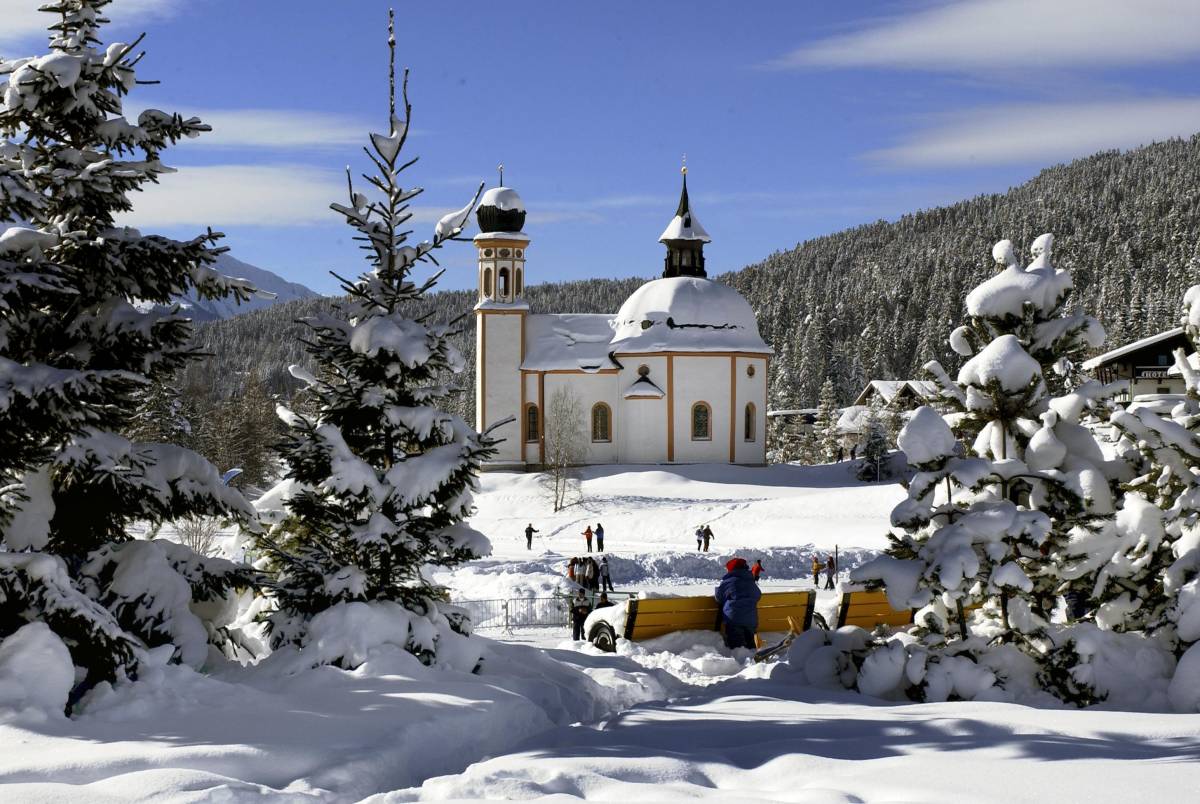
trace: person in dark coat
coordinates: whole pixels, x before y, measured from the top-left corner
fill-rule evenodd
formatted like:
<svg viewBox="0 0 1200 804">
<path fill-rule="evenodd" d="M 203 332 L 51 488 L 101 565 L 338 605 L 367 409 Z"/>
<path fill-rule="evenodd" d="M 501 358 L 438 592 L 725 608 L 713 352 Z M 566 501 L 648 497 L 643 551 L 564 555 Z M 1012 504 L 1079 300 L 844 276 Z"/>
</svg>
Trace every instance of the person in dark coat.
<svg viewBox="0 0 1200 804">
<path fill-rule="evenodd" d="M 765 573 L 765 569 L 762 564 L 761 559 L 757 559 L 751 569 L 751 573 L 755 581 L 758 582 L 761 576 Z"/>
<path fill-rule="evenodd" d="M 716 589 L 714 596 L 720 607 L 725 628 L 725 641 L 728 648 L 755 648 L 755 635 L 758 623 L 757 606 L 761 593 L 745 560 L 736 556 L 726 564 L 727 572 Z"/>
<path fill-rule="evenodd" d="M 713 533 L 711 529 L 708 525 L 705 525 L 703 529 L 703 551 L 708 553 L 711 540 L 713 539 Z"/>
<path fill-rule="evenodd" d="M 600 596 L 596 604 L 595 608 L 597 609 L 612 606 L 613 604 L 608 598 L 606 593 L 601 592 Z"/>
<path fill-rule="evenodd" d="M 539 532 L 537 529 L 533 528 L 532 523 L 529 523 L 525 530 L 525 535 L 527 542 L 527 550 L 532 550 L 532 542 L 533 534 Z"/>
<path fill-rule="evenodd" d="M 609 563 L 606 556 L 601 559 L 599 566 L 600 584 L 601 590 L 610 591 L 616 591 L 611 580 Z"/>
<path fill-rule="evenodd" d="M 836 573 L 836 566 L 834 558 L 832 555 L 828 555 L 825 566 L 826 574 L 826 579 L 825 590 L 834 590 L 835 586 L 834 581 Z"/>
<path fill-rule="evenodd" d="M 602 524 L 598 523 L 594 531 L 595 535 L 597 550 L 602 553 L 604 552 L 604 530 Z"/>
<path fill-rule="evenodd" d="M 697 547 L 696 546 L 697 551 L 700 551 L 704 540 L 704 527 L 702 526 L 695 529 L 695 535 Z"/>
<path fill-rule="evenodd" d="M 592 553 L 593 531 L 589 524 L 582 534 L 585 539 L 587 552 Z"/>
<path fill-rule="evenodd" d="M 591 613 L 591 608 L 586 599 L 583 591 L 579 590 L 571 602 L 571 608 L 570 612 L 572 627 L 572 639 L 578 641 L 583 640 L 584 623 L 587 617 Z"/>
</svg>

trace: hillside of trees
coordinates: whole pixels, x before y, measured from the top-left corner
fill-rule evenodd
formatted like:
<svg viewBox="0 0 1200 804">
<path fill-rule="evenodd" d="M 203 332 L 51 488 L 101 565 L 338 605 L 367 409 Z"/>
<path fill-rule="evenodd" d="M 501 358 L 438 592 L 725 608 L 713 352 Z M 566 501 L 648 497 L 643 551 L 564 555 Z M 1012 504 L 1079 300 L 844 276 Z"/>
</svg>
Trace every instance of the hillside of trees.
<svg viewBox="0 0 1200 804">
<path fill-rule="evenodd" d="M 996 240 L 1009 236 L 1027 260 L 1029 243 L 1042 231 L 1055 233 L 1055 264 L 1072 270 L 1077 288 L 1073 303 L 1096 315 L 1108 330 L 1110 347 L 1177 325 L 1179 301 L 1188 286 L 1200 280 L 1200 135 L 1124 152 L 1106 152 L 1044 170 L 1033 179 L 1010 190 L 904 216 L 895 222 L 881 221 L 806 241 L 741 270 L 714 277 L 742 291 L 757 313 L 762 337 L 776 349 L 770 377 L 773 407 L 815 407 L 822 383 L 829 377 L 840 402 L 849 402 L 869 379 L 916 377 L 923 362 L 935 357 L 952 369 L 960 360 L 947 347 L 948 333 L 962 321 L 964 293 L 992 273 L 991 247 Z M 286 373 L 289 363 L 307 364 L 298 318 L 337 302 L 326 298 L 295 301 L 198 327 L 197 346 L 213 356 L 189 369 L 180 386 L 193 423 L 203 428 L 203 417 L 221 414 L 249 385 L 260 381 L 269 394 L 290 397 L 299 384 Z M 614 312 L 645 277 L 541 284 L 527 288 L 526 295 L 535 312 Z M 460 347 L 468 359 L 469 371 L 458 379 L 463 390 L 453 404 L 469 421 L 473 418 L 474 291 L 443 291 L 429 295 L 425 308 L 437 321 L 461 320 Z"/>
</svg>

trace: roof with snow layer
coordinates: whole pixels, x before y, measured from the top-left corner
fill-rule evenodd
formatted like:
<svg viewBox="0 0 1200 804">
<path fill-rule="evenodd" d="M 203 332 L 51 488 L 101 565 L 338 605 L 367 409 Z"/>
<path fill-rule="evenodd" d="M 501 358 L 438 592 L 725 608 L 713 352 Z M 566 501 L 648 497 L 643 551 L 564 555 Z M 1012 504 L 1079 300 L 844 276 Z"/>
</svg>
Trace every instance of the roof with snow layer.
<svg viewBox="0 0 1200 804">
<path fill-rule="evenodd" d="M 609 356 L 613 332 L 608 314 L 539 314 L 526 316 L 526 353 L 521 369 L 537 371 L 568 370 L 596 371 L 618 367 Z"/>
<path fill-rule="evenodd" d="M 1110 351 L 1084 362 L 1082 368 L 1087 371 L 1092 371 L 1106 364 L 1145 348 L 1168 340 L 1177 338 L 1181 340 L 1180 346 L 1190 348 L 1181 326 L 1147 337 Z"/>
</svg>

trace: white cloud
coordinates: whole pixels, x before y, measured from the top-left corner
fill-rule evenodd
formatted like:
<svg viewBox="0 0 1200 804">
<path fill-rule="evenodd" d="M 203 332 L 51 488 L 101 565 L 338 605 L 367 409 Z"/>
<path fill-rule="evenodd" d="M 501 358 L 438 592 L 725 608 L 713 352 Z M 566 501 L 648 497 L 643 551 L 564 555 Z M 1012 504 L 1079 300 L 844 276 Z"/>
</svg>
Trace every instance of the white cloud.
<svg viewBox="0 0 1200 804">
<path fill-rule="evenodd" d="M 282 149 L 353 146 L 366 143 L 370 126 L 366 122 L 342 115 L 300 110 L 242 109 L 195 110 L 191 108 L 168 106 L 166 110 L 179 111 L 197 117 L 212 127 L 212 131 L 186 143 L 195 147 L 222 148 L 271 148 Z"/>
<path fill-rule="evenodd" d="M 955 166 L 1039 162 L 1083 156 L 1104 149 L 1132 147 L 1174 137 L 1190 136 L 1200 130 L 1200 98 L 1170 98 L 1166 99 L 1139 99 L 1076 104 L 1038 104 L 1001 106 L 971 110 L 946 118 L 944 124 L 918 132 L 902 144 L 868 153 L 868 158 L 899 166 Z"/>
<path fill-rule="evenodd" d="M 854 32 L 833 36 L 803 47 L 769 64 L 781 68 L 810 66 L 911 68 L 941 71 L 979 72 L 1077 66 L 1126 65 L 1177 61 L 1200 56 L 1200 4 L 1194 0 L 958 0 L 875 21 Z"/>
<path fill-rule="evenodd" d="M 0 18 L 3 22 L 0 28 L 0 55 L 31 55 L 24 51 L 39 41 L 48 41 L 47 26 L 53 23 L 57 17 L 37 10 L 43 3 L 36 0 L 0 0 Z M 105 8 L 105 15 L 117 25 L 123 27 L 138 23 L 145 18 L 167 14 L 180 6 L 179 0 L 121 0 Z"/>
<path fill-rule="evenodd" d="M 183 225 L 223 227 L 237 225 L 290 226 L 338 222 L 338 217 L 328 208 L 331 202 L 341 200 L 345 194 L 345 174 L 301 165 L 229 165 L 179 167 L 180 172 L 162 177 L 159 185 L 147 185 L 144 192 L 133 194 L 134 211 L 123 217 L 120 223 L 141 227 L 155 227 Z"/>
</svg>

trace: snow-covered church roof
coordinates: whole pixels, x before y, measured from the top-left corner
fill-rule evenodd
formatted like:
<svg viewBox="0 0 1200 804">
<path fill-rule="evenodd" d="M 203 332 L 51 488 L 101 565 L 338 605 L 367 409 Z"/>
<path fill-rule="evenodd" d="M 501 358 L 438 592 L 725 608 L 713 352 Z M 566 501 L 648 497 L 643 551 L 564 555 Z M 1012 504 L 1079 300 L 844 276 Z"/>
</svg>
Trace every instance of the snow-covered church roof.
<svg viewBox="0 0 1200 804">
<path fill-rule="evenodd" d="M 617 367 L 609 356 L 613 334 L 609 316 L 604 314 L 537 314 L 526 317 L 525 355 L 521 368 L 532 371 L 573 370 L 594 371 Z"/>
<path fill-rule="evenodd" d="M 747 301 L 733 288 L 706 278 L 684 276 L 657 279 L 644 284 L 628 298 L 612 321 L 614 333 L 611 346 L 613 352 L 636 353 L 667 351 L 695 351 L 712 352 L 733 351 L 767 354 L 772 352 L 759 335 L 755 314 Z"/>
<path fill-rule="evenodd" d="M 711 238 L 690 209 L 690 204 L 687 191 L 685 167 L 681 197 L 675 215 L 660 237 L 658 242 L 666 242 L 672 240 L 692 240 L 706 243 L 711 242 Z"/>
</svg>

